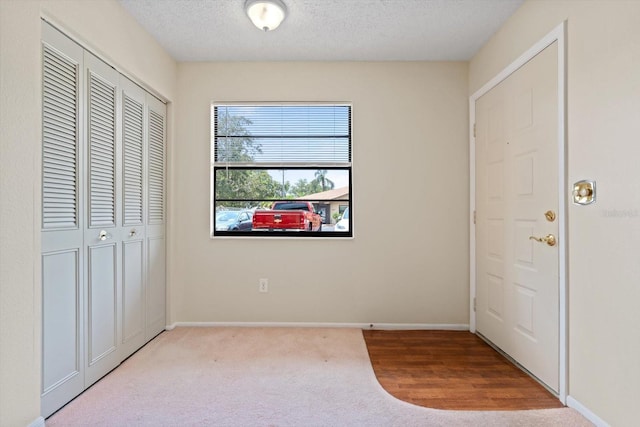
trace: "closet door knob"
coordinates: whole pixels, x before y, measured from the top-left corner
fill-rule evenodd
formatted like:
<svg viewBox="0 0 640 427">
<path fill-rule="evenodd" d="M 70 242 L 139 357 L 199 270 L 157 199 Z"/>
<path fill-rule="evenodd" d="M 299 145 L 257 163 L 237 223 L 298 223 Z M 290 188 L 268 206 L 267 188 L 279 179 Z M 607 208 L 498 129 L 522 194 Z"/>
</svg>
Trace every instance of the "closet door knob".
<svg viewBox="0 0 640 427">
<path fill-rule="evenodd" d="M 100 239 L 98 240 L 104 241 L 111 238 L 112 236 L 105 230 L 101 230 L 98 237 Z"/>
</svg>

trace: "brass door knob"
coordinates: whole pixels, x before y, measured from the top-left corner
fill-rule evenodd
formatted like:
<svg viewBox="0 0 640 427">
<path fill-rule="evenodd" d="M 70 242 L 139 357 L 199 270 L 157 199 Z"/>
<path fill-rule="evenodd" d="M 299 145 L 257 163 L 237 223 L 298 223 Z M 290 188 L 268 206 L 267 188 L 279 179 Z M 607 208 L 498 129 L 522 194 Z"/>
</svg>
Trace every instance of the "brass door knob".
<svg viewBox="0 0 640 427">
<path fill-rule="evenodd" d="M 541 237 L 530 236 L 529 238 L 530 240 L 534 240 L 539 242 L 543 242 L 547 244 L 549 246 L 555 246 L 557 243 L 556 237 L 552 234 L 548 234 L 547 236 Z"/>
</svg>

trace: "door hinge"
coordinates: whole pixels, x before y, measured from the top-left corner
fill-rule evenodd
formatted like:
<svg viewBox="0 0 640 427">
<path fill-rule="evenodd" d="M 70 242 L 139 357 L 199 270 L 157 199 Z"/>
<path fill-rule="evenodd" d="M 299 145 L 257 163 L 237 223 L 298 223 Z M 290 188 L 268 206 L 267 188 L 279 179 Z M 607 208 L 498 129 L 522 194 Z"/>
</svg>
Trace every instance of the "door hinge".
<svg viewBox="0 0 640 427">
<path fill-rule="evenodd" d="M 474 122 L 473 127 L 473 137 L 476 138 L 476 125 Z"/>
<path fill-rule="evenodd" d="M 473 224 L 476 224 L 476 212 L 474 209 L 473 214 Z"/>
<path fill-rule="evenodd" d="M 476 312 L 477 305 L 476 304 L 476 299 L 474 296 L 473 301 L 473 311 Z"/>
</svg>

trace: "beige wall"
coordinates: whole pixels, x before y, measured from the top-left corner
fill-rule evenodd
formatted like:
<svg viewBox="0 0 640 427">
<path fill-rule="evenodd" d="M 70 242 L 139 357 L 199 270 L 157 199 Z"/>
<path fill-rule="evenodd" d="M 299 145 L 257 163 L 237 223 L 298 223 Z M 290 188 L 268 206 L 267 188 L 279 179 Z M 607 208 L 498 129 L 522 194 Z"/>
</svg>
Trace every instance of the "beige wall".
<svg viewBox="0 0 640 427">
<path fill-rule="evenodd" d="M 568 20 L 568 183 L 583 179 L 595 179 L 597 183 L 597 203 L 585 207 L 569 206 L 569 298 L 570 344 L 569 395 L 609 424 L 620 426 L 637 424 L 637 398 L 640 394 L 640 336 L 638 332 L 640 291 L 640 176 L 638 168 L 640 156 L 640 28 L 640 1 L 554 1 L 532 0 L 525 3 L 470 63 L 470 95 L 543 36 L 563 21 Z"/>
<path fill-rule="evenodd" d="M 175 96 L 176 64 L 137 24 L 117 2 L 100 0 L 88 1 L 38 1 L 0 0 L 0 204 L 0 426 L 20 426 L 29 424 L 40 416 L 40 381 L 41 299 L 39 254 L 40 250 L 40 144 L 41 137 L 40 18 L 44 16 L 62 26 L 64 30 L 83 41 L 95 52 L 102 54 L 128 74 L 136 77 L 170 100 Z"/>
<path fill-rule="evenodd" d="M 313 63 L 195 63 L 179 64 L 177 128 L 176 138 L 173 223 L 175 240 L 169 256 L 174 273 L 175 321 L 438 323 L 443 324 L 468 324 L 468 162 L 467 63 Z M 355 234 L 354 240 L 209 239 L 209 184 L 210 102 L 214 101 L 344 101 L 353 102 L 354 168 L 353 187 Z M 258 278 L 269 278 L 269 294 L 258 293 Z"/>
</svg>

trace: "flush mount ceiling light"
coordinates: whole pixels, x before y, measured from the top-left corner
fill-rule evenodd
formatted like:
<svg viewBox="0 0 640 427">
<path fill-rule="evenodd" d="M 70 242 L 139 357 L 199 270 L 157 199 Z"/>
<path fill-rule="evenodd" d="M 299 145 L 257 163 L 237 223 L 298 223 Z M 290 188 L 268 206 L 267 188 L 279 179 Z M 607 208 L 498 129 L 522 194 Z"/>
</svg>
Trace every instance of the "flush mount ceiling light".
<svg viewBox="0 0 640 427">
<path fill-rule="evenodd" d="M 284 4 L 281 0 L 247 0 L 245 4 L 245 10 L 248 16 L 256 27 L 266 32 L 277 28 L 285 18 L 286 14 L 286 8 Z"/>
</svg>

